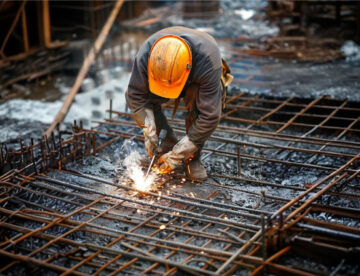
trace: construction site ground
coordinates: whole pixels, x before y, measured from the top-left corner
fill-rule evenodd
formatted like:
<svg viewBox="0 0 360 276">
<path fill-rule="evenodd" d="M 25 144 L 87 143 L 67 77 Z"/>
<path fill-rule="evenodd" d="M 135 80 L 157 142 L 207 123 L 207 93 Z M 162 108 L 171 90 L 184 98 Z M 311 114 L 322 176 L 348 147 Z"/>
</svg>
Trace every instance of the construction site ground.
<svg viewBox="0 0 360 276">
<path fill-rule="evenodd" d="M 19 99 L 9 100 L 0 105 L 0 162 L 0 215 L 0 272 L 6 275 L 53 274 L 94 275 L 245 275 L 260 273 L 272 275 L 358 275 L 360 271 L 360 195 L 359 191 L 360 127 L 360 61 L 357 57 L 359 48 L 343 48 L 345 58 L 321 63 L 248 54 L 245 50 L 249 44 L 261 45 L 264 37 L 275 35 L 276 27 L 261 17 L 263 1 L 233 7 L 230 1 L 225 1 L 224 12 L 232 15 L 231 19 L 218 18 L 214 21 L 186 20 L 180 23 L 207 30 L 214 34 L 235 78 L 230 88 L 220 124 L 205 145 L 201 158 L 209 176 L 205 181 L 188 180 L 181 167 L 171 174 L 158 176 L 151 189 L 145 192 L 137 189 L 128 174 L 129 164 L 125 161 L 130 154 L 139 153 L 136 163 L 144 172 L 150 161 L 145 152 L 142 131 L 133 121 L 124 101 L 124 94 L 134 56 L 146 35 L 166 25 L 178 23 L 180 18 L 172 17 L 153 25 L 134 28 L 125 25 L 126 32 L 109 45 L 97 62 L 100 68 L 83 86 L 83 91 L 77 97 L 64 124 L 48 139 L 41 136 L 61 105 L 62 96 L 71 81 L 60 74 L 47 81 L 57 96 L 45 98 L 36 93 L 38 85 L 28 85 L 31 92 Z M 173 105 L 171 101 L 162 107 L 178 137 L 185 135 L 185 108 L 181 103 L 175 117 L 171 120 Z M 244 20 L 235 10 L 254 9 L 255 19 Z M 254 25 L 263 32 L 251 36 Z M 235 24 L 242 24 L 241 33 L 233 28 Z M 117 56 L 118 44 L 124 50 Z M 246 34 L 248 39 L 237 39 Z"/>
</svg>

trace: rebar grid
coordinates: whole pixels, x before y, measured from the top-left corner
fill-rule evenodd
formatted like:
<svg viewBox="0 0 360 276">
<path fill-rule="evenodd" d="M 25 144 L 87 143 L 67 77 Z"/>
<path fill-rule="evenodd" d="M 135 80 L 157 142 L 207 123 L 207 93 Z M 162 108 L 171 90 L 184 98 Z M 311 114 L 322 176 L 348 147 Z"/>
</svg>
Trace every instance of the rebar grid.
<svg viewBox="0 0 360 276">
<path fill-rule="evenodd" d="M 176 271 L 173 267 L 180 269 L 192 274 L 214 274 L 215 269 L 231 256 L 231 252 L 196 246 L 204 240 L 207 246 L 221 242 L 227 250 L 234 250 L 248 241 L 235 236 L 235 242 L 233 234 L 228 233 L 225 239 L 222 235 L 228 231 L 239 232 L 240 237 L 247 236 L 260 228 L 256 225 L 261 217 L 247 211 L 246 217 L 253 221 L 256 219 L 255 224 L 250 224 L 239 221 L 240 212 L 227 209 L 230 205 L 219 206 L 207 205 L 207 199 L 199 203 L 190 197 L 180 195 L 179 198 L 156 194 L 148 194 L 154 198 L 174 201 L 173 205 L 180 205 L 181 209 L 149 202 L 131 198 L 117 195 L 111 195 L 107 192 L 96 191 L 73 184 L 43 176 L 25 177 L 17 169 L 7 177 L 2 178 L 3 187 L 11 188 L 3 194 L 16 193 L 3 199 L 12 204 L 19 204 L 31 207 L 26 209 L 20 208 L 14 211 L 1 207 L 2 213 L 12 219 L 18 219 L 41 223 L 46 225 L 35 230 L 28 227 L 18 227 L 11 223 L 2 222 L 2 228 L 17 231 L 18 234 L 2 242 L 1 246 L 3 255 L 16 260 L 2 268 L 1 272 L 6 272 L 20 261 L 28 260 L 41 266 L 54 270 L 70 273 L 81 274 L 83 269 L 96 265 L 99 273 L 103 270 L 111 271 L 110 265 L 117 267 L 114 273 L 118 273 L 122 271 L 133 270 L 135 261 L 131 260 L 131 264 L 119 262 L 125 261 L 127 257 L 133 257 L 137 260 L 156 262 L 150 267 L 145 270 L 151 273 L 160 263 L 172 273 Z M 74 258 L 73 254 L 78 253 L 80 243 L 75 243 L 78 248 L 71 248 L 67 253 L 43 259 L 42 255 L 55 244 L 59 243 L 73 246 L 75 242 L 66 240 L 67 236 L 80 232 L 90 233 L 94 235 L 109 237 L 114 240 L 106 244 L 104 248 L 96 244 L 86 244 L 87 251 L 94 250 L 94 254 L 84 259 Z M 51 208 L 28 200 L 23 198 L 22 192 L 30 192 L 45 197 L 62 201 L 77 207 L 74 211 L 65 216 Z M 100 219 L 121 222 L 134 228 L 129 231 L 122 231 L 107 227 L 102 227 L 92 222 Z M 171 259 L 177 259 L 182 252 L 188 254 L 184 262 L 203 263 L 206 270 L 172 261 Z M 169 241 L 156 237 L 158 233 L 162 234 L 163 226 L 169 233 L 164 238 L 170 238 L 176 235 L 188 238 L 184 243 Z M 49 241 L 35 250 L 30 250 L 22 243 L 31 242 L 34 237 Z M 96 257 L 104 252 L 109 255 L 113 254 L 119 259 L 119 254 L 125 255 L 122 260 L 108 260 L 100 264 Z M 63 256 L 69 257 L 73 262 L 72 269 L 67 270 L 63 267 L 55 264 Z M 158 258 L 149 253 L 160 248 L 171 251 L 170 255 L 163 259 Z M 68 230 L 60 236 L 48 235 L 44 233 L 53 227 L 62 227 Z M 129 219 L 129 209 L 136 210 L 145 209 L 145 207 L 151 207 L 144 212 L 146 216 L 137 218 L 133 216 Z M 100 179 L 95 180 L 115 187 L 114 192 L 120 187 L 127 190 L 132 189 L 125 185 L 121 185 Z M 93 207 L 99 204 L 110 204 L 104 198 L 120 202 L 109 207 L 105 210 Z M 131 233 L 142 226 L 148 231 L 152 231 L 150 235 Z M 172 218 L 170 222 L 163 224 L 155 220 L 160 216 L 168 216 Z M 73 197 L 74 193 L 65 192 L 64 187 L 74 189 L 76 197 L 71 200 L 63 198 L 65 194 Z M 76 215 L 93 216 L 85 221 L 76 221 L 71 218 Z M 206 225 L 196 230 L 185 226 L 191 223 L 195 223 L 195 217 L 197 225 Z M 86 192 L 100 196 L 96 200 L 85 196 L 80 192 Z M 15 254 L 9 251 L 17 250 L 30 252 L 25 257 L 21 254 Z M 253 257 L 251 262 L 260 263 L 261 259 Z M 117 245 L 118 250 L 106 248 L 113 245 Z M 84 204 L 80 204 L 77 199 L 88 201 Z M 123 202 L 127 202 L 130 206 L 122 207 Z M 97 152 L 96 146 L 93 146 L 93 155 Z M 236 260 L 234 264 L 247 265 Z M 81 176 L 94 180 L 93 176 Z M 58 193 L 63 196 L 53 196 L 52 193 Z M 150 219 L 146 217 L 149 213 L 153 213 Z M 233 209 L 242 209 L 234 204 Z M 40 254 L 40 260 L 33 257 Z M 259 247 L 259 243 L 255 242 L 254 246 Z M 162 266 L 161 275 L 165 272 Z M 55 184 L 62 185 L 58 189 Z M 86 144 L 86 149 L 92 146 Z M 113 209 L 118 211 L 113 215 Z M 127 250 L 121 251 L 122 246 Z M 128 213 L 126 216 L 118 214 Z M 81 271 L 74 271 L 79 267 Z M 207 216 L 208 211 L 213 213 Z M 136 247 L 129 243 L 135 243 Z M 148 246 L 150 252 L 146 252 Z M 41 192 L 35 189 L 40 188 Z M 135 254 L 129 251 L 134 250 Z"/>
<path fill-rule="evenodd" d="M 247 241 L 238 242 L 228 238 L 222 238 L 213 227 L 207 234 L 206 230 L 212 226 L 223 227 L 225 232 L 229 231 L 240 232 L 244 235 L 248 232 L 253 232 L 259 227 L 238 222 L 232 218 L 232 211 L 211 206 L 183 200 L 164 207 L 160 205 L 162 199 L 177 199 L 155 194 L 158 203 L 152 203 L 134 198 L 124 198 L 115 194 L 121 186 L 108 182 L 116 188 L 110 192 L 96 191 L 86 188 L 47 177 L 38 176 L 29 182 L 30 186 L 40 187 L 42 191 L 47 190 L 66 193 L 54 185 L 55 183 L 77 191 L 76 195 L 82 192 L 88 192 L 100 196 L 95 200 L 87 199 L 89 203 L 81 204 L 78 209 L 65 216 L 55 212 L 30 210 L 29 209 L 12 211 L 2 208 L 0 212 L 12 218 L 18 218 L 45 223 L 44 227 L 36 229 L 23 229 L 24 235 L 2 242 L 1 247 L 8 250 L 31 237 L 39 237 L 40 233 L 54 226 L 59 226 L 70 230 L 57 237 L 53 236 L 49 242 L 29 254 L 29 258 L 58 242 L 63 243 L 67 236 L 79 231 L 94 235 L 110 237 L 109 243 L 100 246 L 95 244 L 83 244 L 87 249 L 95 251 L 91 258 L 81 261 L 73 266 L 73 270 L 67 270 L 65 274 L 70 273 L 77 268 L 93 259 L 98 263 L 97 256 L 102 252 L 117 256 L 121 254 L 128 257 L 134 257 L 143 261 L 148 260 L 161 264 L 166 264 L 192 273 L 197 272 L 203 274 L 215 274 L 210 271 L 168 260 L 163 260 L 151 255 L 150 252 L 162 248 L 171 249 L 172 253 L 169 257 L 174 258 L 178 255 L 186 253 L 196 256 L 203 262 L 207 263 L 207 259 L 212 261 L 211 268 L 216 267 L 227 259 L 232 254 L 229 252 L 196 245 L 203 240 L 208 244 L 222 242 L 224 247 L 235 249 Z M 134 226 L 129 232 L 102 226 L 105 220 L 125 223 L 125 227 Z M 166 239 L 175 235 L 187 237 L 187 241 L 183 243 Z M 199 226 L 205 225 L 197 230 L 185 226 L 194 221 L 195 217 Z M 172 218 L 164 225 L 158 220 L 159 216 Z M 140 227 L 150 233 L 149 235 L 134 233 Z M 209 210 L 216 211 L 217 216 L 211 216 L 204 214 Z M 84 215 L 84 220 L 70 219 L 76 215 Z M 141 212 L 136 212 L 136 216 L 129 210 L 145 210 L 143 217 Z M 2 273 L 17 263 L 14 262 L 2 269 Z M 128 266 L 125 262 L 120 264 L 125 273 Z M 136 251 L 132 253 L 120 249 L 124 247 Z M 171 207 L 176 204 L 182 204 L 182 209 Z M 93 221 L 100 219 L 104 221 L 99 225 Z M 109 246 L 117 248 L 109 251 L 104 250 Z M 160 233 L 166 232 L 164 237 L 155 237 Z M 1 225 L 6 229 L 10 225 L 6 223 Z M 252 258 L 257 262 L 261 262 L 260 258 Z M 94 208 L 98 203 L 103 208 Z M 126 242 L 135 243 L 136 248 Z M 22 189 L 21 185 L 17 185 L 16 189 Z M 113 263 L 119 266 L 120 260 Z M 5 185 L 15 185 L 10 183 L 4 182 Z M 40 204 L 37 208 L 45 209 Z M 121 188 L 129 188 L 122 184 Z M 105 210 L 104 204 L 108 206 Z M 120 272 L 119 267 L 116 272 Z M 110 199 L 115 202 L 108 201 Z M 151 245 L 151 249 L 147 249 Z M 150 250 L 147 254 L 146 250 Z"/>
<path fill-rule="evenodd" d="M 1 153 L 2 159 L 10 171 L 1 176 L 1 233 L 0 254 L 8 259 L 8 263 L 1 266 L 0 273 L 8 273 L 28 262 L 36 264 L 35 272 L 40 268 L 74 275 L 95 274 L 173 274 L 179 269 L 189 274 L 208 275 L 231 275 L 243 269 L 256 273 L 265 268 L 274 271 L 304 273 L 276 262 L 278 258 L 287 254 L 299 245 L 306 243 L 318 248 L 320 242 L 309 242 L 307 238 L 323 236 L 321 244 L 334 242 L 334 235 L 348 239 L 353 243 L 359 242 L 359 209 L 350 207 L 360 198 L 357 192 L 359 151 L 360 145 L 356 132 L 360 110 L 347 101 L 335 101 L 323 96 L 315 100 L 283 99 L 266 99 L 241 93 L 228 99 L 222 121 L 204 149 L 203 160 L 210 172 L 208 181 L 199 181 L 192 184 L 192 192 L 183 192 L 182 185 L 191 184 L 181 172 L 164 177 L 158 190 L 144 193 L 132 188 L 129 180 L 116 181 L 73 170 L 67 162 L 89 154 L 96 155 L 113 143 L 128 139 L 142 140 L 141 132 L 129 118 L 130 114 L 110 110 L 110 118 L 101 122 L 97 128 L 88 131 L 74 126 L 73 137 L 64 141 L 57 137 L 30 147 L 21 145 L 20 151 Z M 185 135 L 180 106 L 177 116 L 171 123 L 178 135 Z M 323 213 L 331 214 L 333 219 L 345 215 L 349 220 L 338 219 L 330 222 L 316 216 Z M 291 234 L 297 238 L 286 248 L 283 243 Z M 270 250 L 279 250 L 266 260 L 265 259 Z M 299 175 L 300 181 L 290 179 L 294 173 Z M 39 173 L 50 167 L 57 167 L 44 174 Z M 352 246 L 350 242 L 341 244 L 345 248 Z M 17 158 L 3 157 L 17 154 Z M 171 105 L 166 105 L 164 109 L 171 109 Z M 124 118 L 113 118 L 114 114 Z M 202 186 L 207 193 L 200 192 Z M 31 158 L 32 149 L 36 154 Z M 348 226 L 349 221 L 356 226 Z M 334 202 L 332 198 L 342 199 Z"/>
<path fill-rule="evenodd" d="M 330 195 L 347 201 L 350 206 L 359 199 L 358 189 L 356 185 L 358 178 L 359 141 L 357 137 L 360 114 L 360 110 L 347 100 L 339 101 L 323 96 L 313 100 L 300 100 L 293 97 L 283 100 L 254 98 L 241 93 L 230 100 L 227 106 L 231 111 L 224 110 L 224 114 L 235 114 L 240 117 L 223 116 L 223 121 L 228 120 L 228 124 L 219 126 L 216 133 L 209 139 L 221 145 L 203 149 L 209 153 L 204 156 L 203 160 L 212 154 L 234 158 L 238 157 L 238 175 L 211 174 L 213 178 L 232 179 L 244 182 L 248 185 L 258 185 L 277 188 L 276 193 L 278 193 L 278 188 L 296 191 L 291 198 L 278 197 L 267 192 L 256 194 L 260 197 L 276 201 L 288 202 L 271 215 L 271 220 L 278 232 L 285 232 L 290 229 L 298 229 L 297 232 L 327 233 L 326 229 L 335 229 L 334 233 L 328 230 L 329 235 L 352 238 L 352 242 L 359 244 L 360 239 L 358 228 L 344 225 L 349 222 L 345 219 L 337 219 L 335 223 L 324 222 L 318 219 L 309 219 L 314 213 L 323 212 L 337 216 L 350 217 L 358 226 L 360 210 L 331 204 L 315 203 L 320 199 L 329 203 L 329 198 L 322 195 Z M 315 171 L 320 177 L 312 183 L 303 182 L 300 186 L 286 185 L 261 179 L 254 179 L 242 176 L 241 169 L 241 161 L 253 159 L 262 162 L 278 163 L 289 167 L 294 166 Z M 134 126 L 130 121 L 118 119 L 108 119 L 105 124 L 113 126 Z M 172 123 L 173 127 L 179 135 L 184 135 L 184 121 L 176 118 Z M 249 148 L 259 148 L 263 150 L 259 155 L 242 153 L 240 145 Z M 233 187 L 226 187 L 213 183 L 201 182 L 204 184 L 251 194 L 253 192 Z M 273 270 L 289 272 L 288 268 L 267 261 L 266 267 L 271 266 Z M 317 165 L 317 161 L 323 157 L 330 158 L 326 165 Z M 238 139 L 242 134 L 252 138 L 257 141 Z M 242 127 L 231 126 L 232 121 L 244 123 Z M 109 130 L 119 135 L 125 135 L 123 131 L 116 129 Z M 301 155 L 298 161 L 290 161 L 295 154 Z M 280 238 L 284 240 L 289 236 L 293 234 L 294 230 L 284 235 Z M 118 115 L 129 117 L 127 113 L 110 111 Z M 225 146 L 230 148 L 228 144 L 234 144 L 230 150 L 219 150 Z M 335 243 L 334 239 L 324 238 L 330 244 Z M 162 107 L 171 110 L 172 106 L 168 104 Z M 133 134 L 135 138 L 141 140 L 141 135 Z M 250 110 L 254 112 L 247 115 L 243 113 Z M 307 274 L 303 271 L 296 270 L 297 273 Z M 301 240 L 301 236 L 297 236 L 297 240 Z M 184 111 L 184 106 L 178 109 Z M 307 123 L 297 123 L 303 120 Z M 329 134 L 327 130 L 335 131 Z M 311 221 L 310 225 L 303 223 Z M 229 134 L 236 134 L 232 138 Z M 355 185 L 348 185 L 351 181 Z M 284 212 L 288 216 L 283 218 Z"/>
</svg>

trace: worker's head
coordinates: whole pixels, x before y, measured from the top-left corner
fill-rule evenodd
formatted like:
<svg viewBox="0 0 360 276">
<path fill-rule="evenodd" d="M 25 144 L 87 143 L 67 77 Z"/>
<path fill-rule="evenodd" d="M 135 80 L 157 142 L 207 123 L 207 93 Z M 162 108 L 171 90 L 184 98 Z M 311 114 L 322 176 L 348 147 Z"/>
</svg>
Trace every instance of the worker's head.
<svg viewBox="0 0 360 276">
<path fill-rule="evenodd" d="M 174 98 L 178 98 L 188 78 L 192 64 L 192 57 L 190 47 L 184 39 L 174 35 L 167 35 L 158 39 L 153 45 L 150 52 L 148 63 L 148 74 L 149 88 L 152 93 L 162 97 L 174 99 Z"/>
</svg>

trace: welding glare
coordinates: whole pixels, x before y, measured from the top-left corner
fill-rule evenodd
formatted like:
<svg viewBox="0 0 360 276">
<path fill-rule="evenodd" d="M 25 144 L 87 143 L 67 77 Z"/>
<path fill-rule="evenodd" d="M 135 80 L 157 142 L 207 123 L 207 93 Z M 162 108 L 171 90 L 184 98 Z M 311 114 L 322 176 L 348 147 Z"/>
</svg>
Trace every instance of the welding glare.
<svg viewBox="0 0 360 276">
<path fill-rule="evenodd" d="M 141 161 L 142 155 L 138 151 L 134 150 L 133 145 L 125 143 L 124 142 L 123 149 L 128 149 L 124 152 L 128 153 L 126 158 L 122 162 L 125 168 L 125 175 L 130 178 L 133 182 L 133 187 L 139 190 L 144 191 L 149 191 L 156 178 L 157 177 L 155 173 L 151 172 L 149 174 L 146 178 L 145 173 L 141 166 Z"/>
</svg>

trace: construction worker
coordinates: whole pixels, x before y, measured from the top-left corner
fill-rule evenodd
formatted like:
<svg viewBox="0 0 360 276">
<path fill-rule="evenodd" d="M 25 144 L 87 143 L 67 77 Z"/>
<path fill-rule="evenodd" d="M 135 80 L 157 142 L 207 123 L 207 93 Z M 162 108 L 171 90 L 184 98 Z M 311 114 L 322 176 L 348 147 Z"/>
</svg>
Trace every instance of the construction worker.
<svg viewBox="0 0 360 276">
<path fill-rule="evenodd" d="M 200 160 L 200 152 L 205 142 L 216 128 L 220 119 L 222 107 L 226 94 L 226 87 L 232 79 L 229 68 L 223 64 L 218 47 L 214 38 L 203 32 L 183 27 L 172 27 L 158 31 L 146 40 L 139 51 L 134 63 L 130 80 L 126 94 L 126 100 L 133 114 L 133 119 L 143 130 L 145 141 L 145 148 L 151 158 L 155 152 L 159 133 L 161 129 L 167 129 L 166 141 L 173 145 L 172 149 L 160 157 L 157 163 L 160 173 L 167 173 L 175 169 L 184 161 L 186 175 L 192 179 L 204 179 L 208 176 Z M 184 101 L 187 111 L 185 122 L 187 135 L 179 141 L 169 125 L 165 116 L 161 111 L 161 104 L 175 98 L 175 105 L 174 114 L 181 97 Z"/>
</svg>

